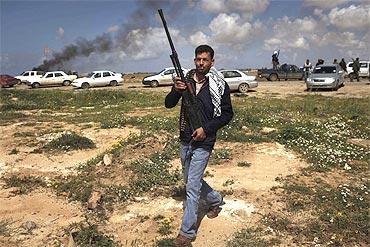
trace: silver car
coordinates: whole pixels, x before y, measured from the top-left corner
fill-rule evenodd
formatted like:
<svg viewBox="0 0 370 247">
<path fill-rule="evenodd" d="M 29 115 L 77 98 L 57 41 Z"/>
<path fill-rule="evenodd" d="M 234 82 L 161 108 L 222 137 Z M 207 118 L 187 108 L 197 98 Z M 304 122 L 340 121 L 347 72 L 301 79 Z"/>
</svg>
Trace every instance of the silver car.
<svg viewBox="0 0 370 247">
<path fill-rule="evenodd" d="M 258 86 L 258 82 L 255 80 L 255 76 L 249 76 L 242 72 L 238 70 L 223 70 L 219 71 L 223 74 L 225 80 L 228 84 L 230 88 L 230 90 L 237 90 L 242 93 L 246 93 L 250 88 L 254 88 Z"/>
<path fill-rule="evenodd" d="M 328 89 L 337 90 L 339 87 L 344 86 L 344 72 L 339 65 L 334 64 L 332 65 L 322 65 L 316 66 L 312 72 L 309 76 L 306 81 L 307 90 L 323 88 Z"/>
</svg>

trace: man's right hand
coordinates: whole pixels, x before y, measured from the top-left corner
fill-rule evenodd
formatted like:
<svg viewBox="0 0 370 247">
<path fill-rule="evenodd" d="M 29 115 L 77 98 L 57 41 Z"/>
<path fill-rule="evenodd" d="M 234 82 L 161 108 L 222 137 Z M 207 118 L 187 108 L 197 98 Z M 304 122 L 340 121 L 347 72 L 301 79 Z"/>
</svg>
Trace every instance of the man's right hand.
<svg viewBox="0 0 370 247">
<path fill-rule="evenodd" d="M 174 86 L 176 91 L 182 91 L 186 90 L 186 86 L 185 82 L 182 82 L 180 77 L 175 77 L 175 82 Z"/>
</svg>

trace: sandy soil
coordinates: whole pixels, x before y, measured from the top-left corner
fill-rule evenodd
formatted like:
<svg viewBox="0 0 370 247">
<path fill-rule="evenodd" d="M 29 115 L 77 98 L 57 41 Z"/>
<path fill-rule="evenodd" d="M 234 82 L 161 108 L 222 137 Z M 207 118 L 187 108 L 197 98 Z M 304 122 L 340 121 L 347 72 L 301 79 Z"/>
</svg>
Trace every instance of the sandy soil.
<svg viewBox="0 0 370 247">
<path fill-rule="evenodd" d="M 214 188 L 226 193 L 225 199 L 226 204 L 219 217 L 211 220 L 204 218 L 193 247 L 222 247 L 233 234 L 244 226 L 251 226 L 258 218 L 258 214 L 268 212 L 268 208 L 264 203 L 264 199 L 271 196 L 270 188 L 279 184 L 277 178 L 296 173 L 307 164 L 299 159 L 295 153 L 276 143 L 247 144 L 237 143 L 222 143 L 218 142 L 216 147 L 230 150 L 232 159 L 217 165 L 210 164 L 207 170 L 211 175 L 205 178 Z M 39 132 L 34 126 L 25 126 L 21 123 L 5 126 L 0 126 L 0 178 L 12 174 L 23 175 L 34 175 L 52 178 L 55 176 L 71 174 L 79 164 L 109 149 L 117 141 L 125 138 L 131 133 L 137 133 L 137 129 L 100 129 L 96 127 L 84 128 L 80 126 L 73 126 L 60 123 L 41 123 L 45 129 L 50 125 L 61 124 L 64 130 L 72 130 L 92 139 L 98 146 L 94 149 L 83 151 L 77 151 L 56 155 L 32 152 L 40 141 L 51 138 L 49 134 L 41 134 L 31 137 L 15 137 L 16 132 Z M 0 236 L 0 246 L 54 246 L 55 240 L 62 240 L 67 243 L 63 234 L 64 228 L 73 222 L 79 222 L 83 220 L 84 210 L 78 203 L 69 202 L 64 198 L 43 190 L 38 190 L 26 195 L 19 195 L 11 188 L 5 188 L 4 181 L 0 179 L 0 219 L 7 221 L 10 232 L 8 236 Z M 125 207 L 117 207 L 109 218 L 104 230 L 110 233 L 125 246 L 150 246 L 154 241 L 163 237 L 158 232 L 159 223 L 152 219 L 156 216 L 162 215 L 170 220 L 173 231 L 170 237 L 176 236 L 182 213 L 182 201 L 175 198 L 152 197 L 143 197 L 135 200 Z M 252 91 L 248 92 L 248 96 L 265 97 L 286 97 L 293 95 L 318 94 L 337 97 L 364 97 L 370 95 L 370 87 L 365 80 L 359 83 L 349 83 L 335 92 L 328 91 L 306 92 L 304 84 L 298 81 L 260 82 L 259 87 Z M 119 90 L 170 91 L 169 87 L 150 88 L 144 87 L 137 83 L 131 83 L 113 88 Z M 35 229 L 29 230 L 25 226 L 29 220 L 36 224 Z M 249 162 L 251 167 L 238 167 L 239 162 Z M 172 162 L 174 167 L 180 167 L 179 159 Z M 11 154 L 11 150 L 17 147 L 18 154 Z M 72 87 L 60 87 L 61 90 L 70 90 Z M 135 113 L 139 115 L 145 114 L 145 110 Z M 48 88 L 43 90 L 53 90 L 57 88 Z M 26 143 L 37 143 L 32 146 Z M 105 90 L 100 88 L 95 90 Z"/>
</svg>

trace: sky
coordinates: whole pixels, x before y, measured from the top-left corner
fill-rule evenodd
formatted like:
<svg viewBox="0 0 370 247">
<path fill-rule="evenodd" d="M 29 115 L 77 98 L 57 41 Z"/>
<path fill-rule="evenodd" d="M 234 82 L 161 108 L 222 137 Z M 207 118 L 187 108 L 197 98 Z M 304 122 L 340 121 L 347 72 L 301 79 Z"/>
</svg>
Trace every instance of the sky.
<svg viewBox="0 0 370 247">
<path fill-rule="evenodd" d="M 17 75 L 26 70 L 37 68 L 45 70 L 69 70 L 85 73 L 95 70 L 110 70 L 123 73 L 140 72 L 155 72 L 172 65 L 169 56 L 171 52 L 157 9 L 162 8 L 182 66 L 186 68 L 193 68 L 194 48 L 201 44 L 209 44 L 215 49 L 215 68 L 238 69 L 271 67 L 271 55 L 276 50 L 280 50 L 279 63 L 289 63 L 301 66 L 307 58 L 315 65 L 318 58 L 324 59 L 326 63 L 332 63 L 334 58 L 344 58 L 347 62 L 356 57 L 365 60 L 370 60 L 370 0 L 172 0 L 123 0 L 119 1 L 99 0 L 71 0 L 67 1 L 47 0 L 40 1 L 28 0 L 0 0 L 0 23 L 1 28 L 0 47 L 0 74 Z"/>
</svg>

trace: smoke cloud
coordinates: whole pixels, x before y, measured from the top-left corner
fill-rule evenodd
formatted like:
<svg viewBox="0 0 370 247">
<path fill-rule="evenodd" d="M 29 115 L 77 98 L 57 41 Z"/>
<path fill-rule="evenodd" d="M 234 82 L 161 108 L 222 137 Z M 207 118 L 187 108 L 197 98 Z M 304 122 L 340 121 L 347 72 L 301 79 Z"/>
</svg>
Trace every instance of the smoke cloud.
<svg viewBox="0 0 370 247">
<path fill-rule="evenodd" d="M 151 30 L 149 27 L 155 20 L 159 8 L 163 8 L 169 21 L 176 16 L 177 19 L 181 14 L 180 11 L 187 7 L 192 1 L 187 2 L 180 0 L 175 1 L 167 0 L 159 1 L 149 0 L 147 1 L 137 1 L 137 8 L 120 27 L 118 31 L 114 34 L 110 33 L 104 33 L 92 40 L 89 40 L 82 38 L 77 39 L 74 43 L 66 46 L 59 52 L 53 53 L 51 59 L 43 61 L 43 63 L 37 67 L 33 68 L 35 70 L 47 71 L 54 70 L 71 70 L 68 66 L 68 62 L 79 57 L 89 57 L 92 53 L 119 52 L 123 52 L 127 54 L 139 53 L 142 51 L 132 51 L 134 40 L 132 40 L 132 36 L 128 37 L 130 32 L 136 30 L 144 36 Z"/>
</svg>

